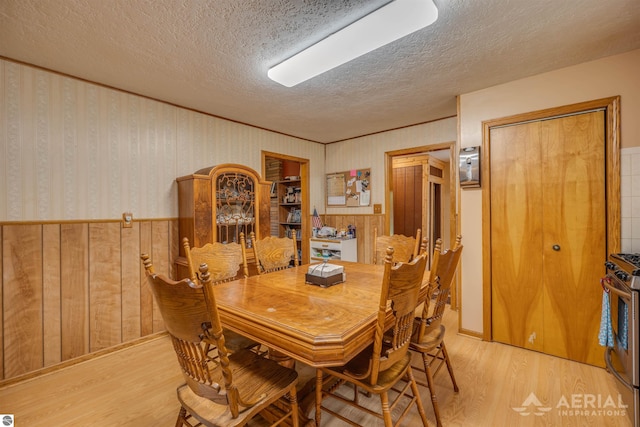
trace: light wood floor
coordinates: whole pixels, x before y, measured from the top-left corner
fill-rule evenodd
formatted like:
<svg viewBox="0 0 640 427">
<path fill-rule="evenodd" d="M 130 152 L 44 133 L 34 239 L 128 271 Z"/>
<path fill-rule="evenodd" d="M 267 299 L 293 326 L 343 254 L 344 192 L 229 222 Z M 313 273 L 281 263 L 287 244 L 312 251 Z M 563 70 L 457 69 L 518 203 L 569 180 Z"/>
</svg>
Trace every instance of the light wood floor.
<svg viewBox="0 0 640 427">
<path fill-rule="evenodd" d="M 448 333 L 446 341 L 452 360 L 460 392 L 454 395 L 446 370 L 442 370 L 435 378 L 444 426 L 451 426 L 614 426 L 627 427 L 631 425 L 625 416 L 614 413 L 619 409 L 608 407 L 597 409 L 597 398 L 604 402 L 610 394 L 616 402 L 618 394 L 613 378 L 603 369 L 496 343 L 490 343 L 454 333 L 457 329 L 457 313 L 448 311 L 445 317 Z M 169 339 L 165 336 L 150 341 L 18 383 L 0 386 L 0 414 L 14 414 L 16 426 L 42 427 L 81 426 L 174 426 L 178 408 L 174 389 L 181 383 L 181 377 Z M 582 402 L 585 395 L 595 396 L 596 408 L 590 408 L 587 414 L 571 415 L 570 410 L 581 411 L 577 406 L 557 408 L 559 402 Z M 544 407 L 552 408 L 544 414 L 535 406 L 528 407 L 526 417 L 512 409 L 523 407 L 523 403 L 532 392 Z M 423 401 L 431 426 L 435 423 L 428 391 L 421 388 Z M 323 413 L 323 426 L 343 426 L 342 422 Z M 405 426 L 421 425 L 416 411 L 412 410 Z M 381 425 L 377 420 L 362 415 L 358 422 L 365 426 Z M 374 396 L 370 405 L 375 408 L 379 401 Z"/>
</svg>

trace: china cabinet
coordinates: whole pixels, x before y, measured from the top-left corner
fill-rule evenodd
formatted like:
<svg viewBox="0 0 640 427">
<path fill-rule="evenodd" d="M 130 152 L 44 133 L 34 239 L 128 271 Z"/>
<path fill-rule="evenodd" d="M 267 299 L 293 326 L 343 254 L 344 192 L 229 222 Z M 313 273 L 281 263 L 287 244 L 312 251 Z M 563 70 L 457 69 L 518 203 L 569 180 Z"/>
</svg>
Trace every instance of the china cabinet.
<svg viewBox="0 0 640 427">
<path fill-rule="evenodd" d="M 240 233 L 247 235 L 253 231 L 259 239 L 270 234 L 270 208 L 269 204 L 271 183 L 262 179 L 258 173 L 246 166 L 234 164 L 223 164 L 198 170 L 194 174 L 177 178 L 179 214 L 179 240 L 188 237 L 191 247 L 199 247 L 211 242 L 240 242 Z M 180 243 L 180 255 L 176 261 L 178 279 L 186 276 L 186 260 Z M 249 263 L 253 262 L 251 251 L 246 251 Z"/>
</svg>

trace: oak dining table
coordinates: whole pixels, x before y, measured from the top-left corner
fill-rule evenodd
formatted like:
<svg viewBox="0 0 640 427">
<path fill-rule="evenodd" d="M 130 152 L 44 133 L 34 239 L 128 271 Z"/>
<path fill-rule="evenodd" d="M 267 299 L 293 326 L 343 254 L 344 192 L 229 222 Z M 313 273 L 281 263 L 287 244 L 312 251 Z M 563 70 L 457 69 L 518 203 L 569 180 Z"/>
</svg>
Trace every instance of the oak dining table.
<svg viewBox="0 0 640 427">
<path fill-rule="evenodd" d="M 298 402 L 301 425 L 310 426 L 314 422 L 307 416 L 315 406 L 315 368 L 344 365 L 373 342 L 385 265 L 378 265 L 332 260 L 331 264 L 343 265 L 346 276 L 346 281 L 326 288 L 306 283 L 305 278 L 309 265 L 299 266 L 266 274 L 247 277 L 214 286 L 216 302 L 223 326 L 268 347 L 270 352 L 280 353 L 277 360 L 282 360 L 281 353 L 302 364 L 294 364 L 299 376 Z M 266 410 L 264 416 L 272 421 L 278 418 L 279 414 L 271 415 Z M 425 297 L 428 287 L 424 282 L 421 291 L 421 298 Z M 392 326 L 393 320 L 390 307 L 388 313 L 388 324 Z"/>
<path fill-rule="evenodd" d="M 215 297 L 223 326 L 313 367 L 343 365 L 372 342 L 384 268 L 379 266 L 332 260 L 331 264 L 343 265 L 346 277 L 344 282 L 325 288 L 306 283 L 305 278 L 309 265 L 304 265 L 261 275 L 252 276 L 216 286 Z"/>
<path fill-rule="evenodd" d="M 215 297 L 223 326 L 255 341 L 287 355 L 296 360 L 315 368 L 343 365 L 372 343 L 373 339 L 384 270 L 384 266 L 334 260 L 330 263 L 343 266 L 347 278 L 344 282 L 325 288 L 304 282 L 309 265 L 304 265 L 261 275 L 251 276 L 215 286 Z M 423 285 L 421 292 L 423 297 L 427 287 Z M 389 309 L 389 324 L 391 324 L 391 313 Z"/>
</svg>

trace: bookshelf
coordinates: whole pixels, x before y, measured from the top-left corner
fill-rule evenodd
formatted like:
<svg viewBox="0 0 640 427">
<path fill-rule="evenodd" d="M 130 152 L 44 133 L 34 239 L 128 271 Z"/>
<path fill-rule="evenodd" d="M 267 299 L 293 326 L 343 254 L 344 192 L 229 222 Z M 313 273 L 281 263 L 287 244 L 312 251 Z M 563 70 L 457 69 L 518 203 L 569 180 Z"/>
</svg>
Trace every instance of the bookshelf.
<svg viewBox="0 0 640 427">
<path fill-rule="evenodd" d="M 309 253 L 308 240 L 310 236 L 310 220 L 307 196 L 308 186 L 307 178 L 308 168 L 308 161 L 304 159 L 299 159 L 288 156 L 280 156 L 273 153 L 265 153 L 263 168 L 266 179 L 272 182 L 270 194 L 270 209 L 271 215 L 270 228 L 272 236 L 295 238 L 298 248 L 299 259 L 304 263 L 309 263 Z"/>
<path fill-rule="evenodd" d="M 281 180 L 277 181 L 278 215 L 279 227 L 279 236 L 293 238 L 300 242 L 302 238 L 302 194 L 300 184 L 300 179 L 291 179 L 287 180 Z"/>
</svg>

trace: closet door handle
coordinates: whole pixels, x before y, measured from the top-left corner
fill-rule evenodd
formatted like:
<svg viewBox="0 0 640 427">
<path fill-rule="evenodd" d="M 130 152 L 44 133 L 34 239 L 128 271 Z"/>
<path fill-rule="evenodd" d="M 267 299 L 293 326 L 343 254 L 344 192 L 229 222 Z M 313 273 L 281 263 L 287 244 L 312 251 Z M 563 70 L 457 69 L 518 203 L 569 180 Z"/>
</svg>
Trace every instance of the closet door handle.
<svg viewBox="0 0 640 427">
<path fill-rule="evenodd" d="M 552 249 L 555 251 L 560 251 L 561 248 L 560 247 L 558 244 L 556 244 L 552 246 Z"/>
</svg>

